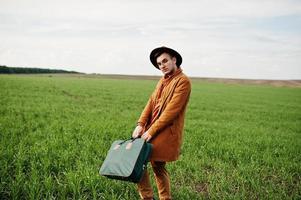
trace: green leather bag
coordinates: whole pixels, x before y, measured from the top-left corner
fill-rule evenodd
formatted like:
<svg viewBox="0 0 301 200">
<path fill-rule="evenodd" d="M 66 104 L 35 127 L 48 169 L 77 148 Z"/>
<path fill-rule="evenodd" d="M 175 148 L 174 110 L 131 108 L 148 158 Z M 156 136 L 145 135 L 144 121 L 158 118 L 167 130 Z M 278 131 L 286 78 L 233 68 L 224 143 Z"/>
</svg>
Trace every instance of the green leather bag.
<svg viewBox="0 0 301 200">
<path fill-rule="evenodd" d="M 145 140 L 140 138 L 134 138 L 136 139 L 124 140 L 120 140 L 114 141 L 110 148 L 106 157 L 101 167 L 99 172 L 100 174 L 109 178 L 127 181 L 138 183 L 141 179 L 148 162 L 149 158 L 152 148 L 152 144 L 145 142 Z"/>
</svg>

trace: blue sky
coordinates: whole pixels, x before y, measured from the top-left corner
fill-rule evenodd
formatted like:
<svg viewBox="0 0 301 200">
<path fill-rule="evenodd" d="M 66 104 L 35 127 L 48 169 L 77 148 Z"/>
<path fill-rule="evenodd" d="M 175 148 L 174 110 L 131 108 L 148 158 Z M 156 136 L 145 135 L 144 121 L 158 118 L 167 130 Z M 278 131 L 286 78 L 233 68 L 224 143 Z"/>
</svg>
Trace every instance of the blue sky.
<svg viewBox="0 0 301 200">
<path fill-rule="evenodd" d="M 161 75 L 160 71 L 156 70 L 149 61 L 149 54 L 152 49 L 161 46 L 169 46 L 179 51 L 183 57 L 182 67 L 185 73 L 190 76 L 259 79 L 301 79 L 301 1 L 293 0 L 201 0 L 156 0 L 152 1 L 140 0 L 88 0 L 84 1 L 74 0 L 0 0 L 0 64 L 10 66 L 22 66 L 74 70 L 87 73 Z"/>
</svg>

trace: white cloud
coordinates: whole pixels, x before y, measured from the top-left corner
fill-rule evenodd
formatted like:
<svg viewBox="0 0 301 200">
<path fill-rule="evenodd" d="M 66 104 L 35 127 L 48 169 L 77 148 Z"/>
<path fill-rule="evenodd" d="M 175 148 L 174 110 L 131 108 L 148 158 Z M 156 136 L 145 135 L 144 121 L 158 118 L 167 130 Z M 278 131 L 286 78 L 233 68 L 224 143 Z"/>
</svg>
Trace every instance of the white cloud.
<svg viewBox="0 0 301 200">
<path fill-rule="evenodd" d="M 300 33 L 296 29 L 278 30 L 277 21 L 269 27 L 259 27 L 257 22 L 284 16 L 301 17 L 301 2 L 292 0 L 250 0 L 246 1 L 232 0 L 217 0 L 163 1 L 159 0 L 151 1 L 131 0 L 127 1 L 91 0 L 86 1 L 56 0 L 1 0 L 0 5 L 0 41 L 2 45 L 0 49 L 0 64 L 16 66 L 62 66 L 69 69 L 86 72 L 140 74 L 160 74 L 151 65 L 148 59 L 149 52 L 155 47 L 163 45 L 170 46 L 181 51 L 184 59 L 183 66 L 186 73 L 195 76 L 204 76 L 246 78 L 276 78 L 280 79 L 301 78 L 300 63 L 301 42 Z"/>
</svg>

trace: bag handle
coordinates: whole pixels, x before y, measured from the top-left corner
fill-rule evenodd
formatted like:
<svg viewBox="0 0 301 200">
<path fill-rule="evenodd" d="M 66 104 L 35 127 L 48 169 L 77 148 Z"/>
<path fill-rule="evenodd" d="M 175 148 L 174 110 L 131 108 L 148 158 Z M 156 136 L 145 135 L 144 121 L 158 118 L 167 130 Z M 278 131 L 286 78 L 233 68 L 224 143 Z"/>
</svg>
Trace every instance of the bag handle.
<svg viewBox="0 0 301 200">
<path fill-rule="evenodd" d="M 139 136 L 135 138 L 131 137 L 130 139 L 121 141 L 118 145 L 121 145 L 130 140 L 131 140 L 131 143 L 135 141 L 137 138 L 141 138 L 141 136 Z"/>
<path fill-rule="evenodd" d="M 131 149 L 132 145 L 132 144 L 137 138 L 141 138 L 141 136 L 134 138 L 132 137 L 128 140 L 121 141 L 121 142 L 114 147 L 114 150 L 117 150 L 121 145 L 130 140 L 131 140 L 130 143 L 127 144 L 126 149 Z"/>
</svg>

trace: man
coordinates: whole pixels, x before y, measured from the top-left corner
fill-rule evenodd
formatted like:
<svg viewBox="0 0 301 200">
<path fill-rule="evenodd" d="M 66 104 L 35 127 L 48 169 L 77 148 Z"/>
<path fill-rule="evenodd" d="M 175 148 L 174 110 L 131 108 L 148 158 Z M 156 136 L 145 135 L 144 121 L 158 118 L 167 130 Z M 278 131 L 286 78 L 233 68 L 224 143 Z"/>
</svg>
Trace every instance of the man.
<svg viewBox="0 0 301 200">
<path fill-rule="evenodd" d="M 183 132 L 185 111 L 189 98 L 191 90 L 191 83 L 187 76 L 183 74 L 180 66 L 182 62 L 182 57 L 178 52 L 170 48 L 164 47 L 160 47 L 153 50 L 150 55 L 150 59 L 153 65 L 163 73 L 163 77 L 159 81 L 140 117 L 137 126 L 133 132 L 132 137 L 136 138 L 136 137 L 140 136 L 154 146 L 150 158 L 151 165 L 154 173 L 160 199 L 163 200 L 171 199 L 170 180 L 169 175 L 165 167 L 166 163 L 177 160 L 179 156 Z M 141 182 L 137 184 L 140 197 L 146 200 L 154 198 L 153 192 L 150 181 L 148 172 L 146 171 L 143 176 Z"/>
</svg>

